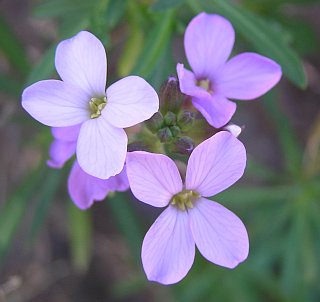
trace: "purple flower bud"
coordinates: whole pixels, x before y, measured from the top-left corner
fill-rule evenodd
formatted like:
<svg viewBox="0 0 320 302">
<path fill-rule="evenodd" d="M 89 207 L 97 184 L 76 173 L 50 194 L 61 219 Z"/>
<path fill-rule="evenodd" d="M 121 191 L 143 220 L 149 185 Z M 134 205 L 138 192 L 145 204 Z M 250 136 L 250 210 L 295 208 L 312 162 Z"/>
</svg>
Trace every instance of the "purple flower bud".
<svg viewBox="0 0 320 302">
<path fill-rule="evenodd" d="M 168 128 L 170 127 L 167 127 L 160 129 L 157 134 L 158 137 L 162 143 L 165 143 L 171 141 L 173 137 L 173 135 L 170 129 Z"/>
<path fill-rule="evenodd" d="M 192 112 L 184 111 L 179 115 L 177 123 L 181 130 L 185 131 L 189 130 L 192 126 L 194 122 L 194 113 Z"/>
<path fill-rule="evenodd" d="M 189 137 L 185 136 L 178 139 L 173 145 L 172 151 L 178 153 L 182 154 L 187 155 L 191 154 L 195 146 L 195 144 L 193 140 Z"/>
<path fill-rule="evenodd" d="M 176 125 L 177 118 L 175 113 L 174 115 L 174 113 L 169 111 L 170 112 L 167 112 L 164 118 L 164 121 L 167 126 L 172 126 Z"/>
<path fill-rule="evenodd" d="M 171 134 L 172 132 L 173 137 L 178 137 L 181 133 L 181 131 L 179 127 L 177 126 L 171 126 L 170 128 Z"/>
<path fill-rule="evenodd" d="M 165 83 L 161 86 L 160 91 L 159 97 L 160 101 L 160 109 L 163 114 L 164 114 L 170 111 L 175 113 L 178 112 L 181 107 L 182 103 L 182 95 L 180 91 L 179 84 L 179 82 L 176 76 L 169 76 L 169 77 Z"/>
</svg>

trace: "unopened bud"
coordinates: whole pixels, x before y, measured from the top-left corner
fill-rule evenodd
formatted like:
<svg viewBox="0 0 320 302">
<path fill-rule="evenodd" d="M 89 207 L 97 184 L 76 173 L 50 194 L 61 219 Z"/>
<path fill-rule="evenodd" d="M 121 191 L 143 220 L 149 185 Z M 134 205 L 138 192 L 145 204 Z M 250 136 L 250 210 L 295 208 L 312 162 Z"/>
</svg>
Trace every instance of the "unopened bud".
<svg viewBox="0 0 320 302">
<path fill-rule="evenodd" d="M 169 113 L 168 111 L 164 117 L 164 123 L 168 126 L 174 126 L 176 123 L 177 119 L 176 114 L 172 113 L 174 112 L 169 111 Z"/>
<path fill-rule="evenodd" d="M 178 137 L 181 133 L 181 131 L 179 127 L 177 126 L 171 126 L 170 129 L 173 136 L 174 137 Z"/>
<path fill-rule="evenodd" d="M 161 112 L 165 114 L 169 111 L 174 112 L 178 112 L 182 104 L 182 95 L 180 91 L 179 84 L 179 82 L 176 76 L 169 76 L 169 77 L 165 83 L 161 86 L 160 91 L 159 97 L 160 101 L 160 106 Z"/>
<path fill-rule="evenodd" d="M 195 144 L 193 140 L 189 137 L 185 136 L 180 138 L 175 142 L 173 146 L 173 150 L 174 152 L 186 155 L 189 155 L 193 150 L 195 146 Z"/>
<path fill-rule="evenodd" d="M 163 143 L 171 141 L 173 137 L 173 135 L 171 131 L 168 127 L 167 127 L 160 129 L 157 133 L 157 135 L 161 142 Z"/>
<path fill-rule="evenodd" d="M 145 121 L 145 123 L 148 129 L 153 133 L 155 133 L 162 127 L 163 123 L 163 117 L 161 113 L 160 112 L 156 112 L 149 120 Z"/>
<path fill-rule="evenodd" d="M 128 152 L 139 151 L 148 151 L 149 149 L 143 142 L 139 141 L 135 142 L 128 144 L 127 150 Z"/>
<path fill-rule="evenodd" d="M 194 114 L 193 112 L 185 111 L 179 115 L 177 123 L 180 128 L 184 131 L 185 131 L 191 128 L 194 122 Z"/>
<path fill-rule="evenodd" d="M 228 131 L 236 137 L 237 137 L 241 134 L 242 130 L 242 127 L 239 126 L 234 124 L 229 124 L 222 129 Z"/>
</svg>

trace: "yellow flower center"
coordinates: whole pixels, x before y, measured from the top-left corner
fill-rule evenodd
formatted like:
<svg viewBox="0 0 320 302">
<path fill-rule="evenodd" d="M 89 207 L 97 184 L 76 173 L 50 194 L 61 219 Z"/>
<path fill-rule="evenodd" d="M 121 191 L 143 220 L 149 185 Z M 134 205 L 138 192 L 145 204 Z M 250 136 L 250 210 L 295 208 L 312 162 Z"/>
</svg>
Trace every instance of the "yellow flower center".
<svg viewBox="0 0 320 302">
<path fill-rule="evenodd" d="M 196 82 L 196 85 L 204 89 L 211 94 L 213 93 L 212 87 L 211 83 L 209 79 L 201 79 Z"/>
<path fill-rule="evenodd" d="M 90 118 L 95 119 L 93 118 L 98 118 L 101 114 L 102 109 L 103 110 L 107 103 L 107 97 L 97 98 L 94 97 L 90 99 L 89 104 L 91 115 L 90 113 Z"/>
<path fill-rule="evenodd" d="M 173 196 L 170 202 L 171 204 L 172 205 L 177 206 L 179 209 L 184 210 L 193 208 L 194 202 L 200 198 L 200 196 L 197 192 L 190 190 L 184 190 L 179 193 Z"/>
</svg>

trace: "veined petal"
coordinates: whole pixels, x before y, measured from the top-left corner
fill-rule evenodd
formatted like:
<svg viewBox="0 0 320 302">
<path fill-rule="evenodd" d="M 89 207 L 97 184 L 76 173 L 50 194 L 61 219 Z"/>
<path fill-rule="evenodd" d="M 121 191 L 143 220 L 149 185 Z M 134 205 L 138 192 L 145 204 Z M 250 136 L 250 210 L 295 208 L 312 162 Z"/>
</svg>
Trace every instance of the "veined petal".
<svg viewBox="0 0 320 302">
<path fill-rule="evenodd" d="M 179 79 L 179 84 L 181 92 L 187 95 L 195 98 L 204 99 L 210 98 L 211 96 L 208 91 L 196 85 L 197 80 L 192 72 L 186 69 L 185 69 L 183 64 L 178 63 L 176 68 L 178 77 Z"/>
<path fill-rule="evenodd" d="M 53 127 L 51 130 L 51 132 L 54 138 L 58 140 L 61 140 L 67 142 L 73 142 L 77 140 L 78 136 L 81 127 L 81 123 L 77 125 L 66 127 Z"/>
<path fill-rule="evenodd" d="M 246 164 L 246 151 L 244 145 L 230 133 L 226 131 L 221 131 L 203 142 L 195 148 L 190 157 L 188 163 L 186 175 L 186 188 L 198 192 L 201 196 L 208 197 L 212 196 L 226 189 L 236 182 L 243 175 Z"/>
<path fill-rule="evenodd" d="M 107 104 L 102 113 L 106 120 L 116 127 L 123 128 L 129 127 L 149 119 L 159 108 L 159 101 L 157 93 L 150 84 L 140 77 L 136 76 L 128 76 L 111 85 L 106 91 L 107 97 Z"/>
<path fill-rule="evenodd" d="M 204 13 L 200 13 L 190 22 L 185 32 L 184 41 L 185 50 L 188 61 L 197 78 L 213 76 L 220 66 L 226 62 L 232 50 L 234 44 L 235 36 L 234 30 L 230 22 L 226 19 L 218 15 L 212 15 Z"/>
<path fill-rule="evenodd" d="M 114 127 L 106 121 L 102 116 L 98 118 L 89 120 L 84 123 L 81 127 L 78 139 L 77 148 L 77 157 L 80 167 L 87 173 L 98 178 L 105 179 L 120 173 L 123 168 L 127 150 L 127 136 L 124 130 L 119 128 Z"/>
<path fill-rule="evenodd" d="M 276 85 L 280 80 L 282 73 L 280 65 L 268 58 L 254 53 L 244 53 L 234 57 L 223 66 L 216 78 L 215 86 L 218 91 L 226 97 L 242 100 L 249 100 L 257 98 L 264 94 Z"/>
<path fill-rule="evenodd" d="M 163 284 L 171 284 L 179 282 L 180 280 L 184 278 L 190 269 L 194 260 L 195 250 L 195 246 L 190 229 L 188 213 L 187 211 L 181 211 L 170 205 L 158 218 L 148 231 L 144 239 L 142 247 L 142 261 L 144 269 L 148 279 L 151 281 L 156 281 Z"/>
<path fill-rule="evenodd" d="M 23 91 L 22 98 L 22 106 L 31 116 L 40 122 L 48 126 L 55 127 L 62 127 L 71 126 L 82 123 L 89 118 L 89 101 L 84 93 L 73 85 L 57 80 L 43 80 L 45 81 L 40 81 L 28 87 Z"/>
<path fill-rule="evenodd" d="M 75 154 L 76 148 L 76 142 L 64 141 L 55 139 L 51 144 L 50 147 L 49 152 L 50 158 L 47 162 L 47 165 L 53 168 L 62 168 L 66 161 L 67 161 Z"/>
<path fill-rule="evenodd" d="M 246 259 L 249 251 L 249 241 L 247 232 L 245 227 L 241 220 L 233 213 L 221 205 L 213 201 L 201 197 L 197 202 L 194 207 L 188 211 L 190 217 L 192 234 L 196 244 L 201 254 L 208 260 L 218 265 L 229 268 L 233 268 Z"/>
<path fill-rule="evenodd" d="M 108 186 L 108 180 L 103 180 L 92 176 L 84 172 L 79 165 L 77 161 L 75 161 L 71 170 L 68 180 L 68 189 L 70 197 L 77 207 L 83 210 L 88 209 L 95 201 L 99 201 L 104 199 L 107 195 L 110 190 Z"/>
<path fill-rule="evenodd" d="M 174 195 L 182 190 L 182 180 L 176 165 L 170 158 L 164 155 L 145 152 L 143 151 L 136 151 L 127 153 L 126 165 L 128 178 L 131 190 L 134 195 L 138 200 L 156 207 L 162 207 L 166 206 Z"/>
<path fill-rule="evenodd" d="M 118 191 L 122 192 L 128 190 L 129 188 L 129 183 L 127 175 L 126 166 L 125 164 L 123 168 L 123 169 L 120 173 L 105 180 L 108 190 L 108 191 L 113 192 Z"/>
<path fill-rule="evenodd" d="M 56 49 L 55 64 L 58 73 L 63 81 L 73 84 L 82 89 L 91 97 L 100 97 L 105 95 L 106 78 L 107 68 L 107 60 L 104 47 L 98 38 L 89 32 L 85 31 L 78 32 L 78 34 L 71 38 L 60 42 Z"/>
<path fill-rule="evenodd" d="M 200 111 L 205 118 L 209 124 L 216 128 L 220 128 L 230 121 L 236 110 L 236 104 L 233 102 L 220 95 L 214 94 L 208 97 L 204 98 L 192 98 L 192 102 L 195 108 Z"/>
</svg>

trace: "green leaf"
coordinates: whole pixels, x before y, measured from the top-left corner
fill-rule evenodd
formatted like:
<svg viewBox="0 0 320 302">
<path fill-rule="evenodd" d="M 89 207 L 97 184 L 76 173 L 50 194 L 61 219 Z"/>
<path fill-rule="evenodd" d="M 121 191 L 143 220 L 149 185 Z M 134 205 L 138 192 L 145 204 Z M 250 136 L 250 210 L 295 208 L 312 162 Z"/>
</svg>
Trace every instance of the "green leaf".
<svg viewBox="0 0 320 302">
<path fill-rule="evenodd" d="M 180 5 L 185 2 L 187 1 L 185 0 L 158 0 L 151 6 L 151 10 L 154 11 L 164 11 L 169 9 L 174 8 Z"/>
<path fill-rule="evenodd" d="M 3 53 L 13 67 L 14 66 L 20 73 L 20 74 L 24 75 L 28 72 L 29 68 L 29 64 L 24 50 L 20 42 L 16 37 L 4 20 L 0 17 L 0 53 Z"/>
<path fill-rule="evenodd" d="M 190 0 L 190 4 L 196 12 L 205 11 L 221 14 L 222 15 L 229 19 L 237 31 L 248 41 L 255 47 L 258 52 L 273 59 L 281 65 L 284 74 L 296 85 L 301 88 L 305 88 L 307 85 L 307 78 L 301 61 L 297 54 L 288 46 L 284 40 L 281 32 L 260 16 L 246 10 L 238 5 L 233 5 L 225 0 L 214 0 L 210 1 L 206 0 L 200 0 L 196 2 Z"/>
<path fill-rule="evenodd" d="M 91 256 L 92 236 L 92 224 L 90 215 L 90 211 L 83 211 L 79 209 L 70 201 L 68 205 L 69 223 L 70 244 L 72 261 L 74 269 L 78 272 L 81 273 L 85 272 L 88 268 Z"/>
<path fill-rule="evenodd" d="M 168 44 L 171 37 L 174 17 L 173 11 L 169 11 L 161 15 L 161 16 L 158 22 L 149 35 L 147 41 L 134 69 L 133 68 L 133 73 L 146 77 L 146 76 L 150 75 L 153 70 L 158 59 L 165 50 Z"/>
<path fill-rule="evenodd" d="M 46 174 L 46 168 L 41 168 L 30 173 L 24 182 L 16 189 L 14 194 L 11 197 L 0 210 L 0 266 L 3 261 L 11 245 L 14 236 L 20 224 L 24 214 L 28 206 L 32 196 L 34 192 L 43 178 Z"/>
<path fill-rule="evenodd" d="M 38 202 L 36 206 L 35 211 L 31 225 L 29 235 L 29 239 L 32 243 L 39 230 L 43 224 L 45 219 L 46 218 L 52 202 L 54 198 L 56 192 L 63 178 L 62 175 L 62 171 L 58 170 L 50 169 L 39 190 L 37 197 Z"/>
<path fill-rule="evenodd" d="M 26 86 L 27 86 L 35 82 L 49 78 L 54 72 L 54 61 L 55 49 L 55 45 L 47 49 L 45 53 L 37 65 L 33 68 L 28 77 L 26 82 Z"/>
</svg>

